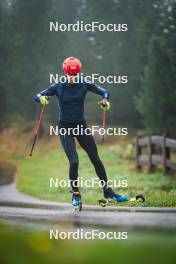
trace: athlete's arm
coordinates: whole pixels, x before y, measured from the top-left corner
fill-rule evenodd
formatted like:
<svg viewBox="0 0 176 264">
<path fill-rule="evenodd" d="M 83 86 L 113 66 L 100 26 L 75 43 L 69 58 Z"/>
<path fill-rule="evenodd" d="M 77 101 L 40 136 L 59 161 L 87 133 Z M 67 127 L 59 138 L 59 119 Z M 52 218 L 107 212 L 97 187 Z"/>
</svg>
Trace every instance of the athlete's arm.
<svg viewBox="0 0 176 264">
<path fill-rule="evenodd" d="M 44 90 L 36 95 L 34 99 L 35 99 L 36 102 L 41 102 L 41 99 L 45 97 L 46 99 L 50 97 L 51 96 L 55 95 L 56 93 L 56 85 L 58 84 L 52 84 L 54 85 L 50 85 L 46 90 Z"/>
<path fill-rule="evenodd" d="M 109 100 L 110 95 L 108 91 L 104 88 L 98 86 L 98 85 L 91 83 L 86 82 L 86 84 L 87 90 L 99 95 L 101 95 L 103 99 Z"/>
</svg>

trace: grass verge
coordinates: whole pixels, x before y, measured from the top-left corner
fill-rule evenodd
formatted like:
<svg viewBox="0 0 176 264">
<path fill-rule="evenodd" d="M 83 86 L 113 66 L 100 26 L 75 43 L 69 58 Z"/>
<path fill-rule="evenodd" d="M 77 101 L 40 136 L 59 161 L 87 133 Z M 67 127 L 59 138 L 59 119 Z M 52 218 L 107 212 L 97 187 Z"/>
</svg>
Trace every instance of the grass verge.
<svg viewBox="0 0 176 264">
<path fill-rule="evenodd" d="M 117 192 L 123 193 L 131 197 L 135 196 L 139 193 L 143 193 L 146 198 L 146 202 L 142 206 L 176 207 L 176 181 L 168 175 L 165 175 L 159 171 L 152 174 L 147 174 L 143 172 L 137 173 L 134 168 L 134 160 L 127 160 L 125 157 L 126 147 L 124 144 L 120 145 L 110 144 L 100 144 L 98 147 L 100 156 L 106 168 L 108 176 L 110 179 L 118 181 L 127 180 L 128 186 L 125 188 L 115 188 Z M 18 157 L 11 159 L 16 161 L 19 165 L 18 180 L 18 187 L 22 192 L 44 199 L 58 201 L 70 201 L 69 187 L 54 187 L 50 188 L 50 178 L 64 180 L 62 179 L 68 180 L 68 161 L 63 151 L 60 147 L 59 150 L 46 151 L 35 155 L 31 158 Z M 94 169 L 89 160 L 86 154 L 82 149 L 78 148 L 78 153 L 80 162 L 79 171 L 79 176 L 85 180 L 90 179 L 96 176 Z M 98 199 L 102 198 L 102 191 L 98 186 L 95 188 L 81 188 L 81 192 L 83 200 L 83 203 L 90 204 L 96 204 Z"/>
</svg>

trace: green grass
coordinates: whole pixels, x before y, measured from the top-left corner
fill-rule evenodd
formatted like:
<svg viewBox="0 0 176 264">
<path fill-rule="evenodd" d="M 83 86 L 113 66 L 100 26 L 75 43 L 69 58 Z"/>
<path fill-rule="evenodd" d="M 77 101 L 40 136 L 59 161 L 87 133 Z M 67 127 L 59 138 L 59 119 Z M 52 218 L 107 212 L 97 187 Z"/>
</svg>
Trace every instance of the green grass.
<svg viewBox="0 0 176 264">
<path fill-rule="evenodd" d="M 131 197 L 132 197 L 139 193 L 143 193 L 146 197 L 146 201 L 142 206 L 168 206 L 166 207 L 176 206 L 176 181 L 168 175 L 165 175 L 159 171 L 152 174 L 138 173 L 134 170 L 135 165 L 134 161 L 125 159 L 122 153 L 125 153 L 125 147 L 121 147 L 109 145 L 99 145 L 98 147 L 100 156 L 106 168 L 108 177 L 115 180 L 128 180 L 128 188 L 116 188 L 116 191 L 126 194 Z M 59 201 L 70 201 L 70 197 L 69 188 L 55 188 L 57 187 L 50 188 L 49 183 L 50 177 L 62 179 L 68 179 L 68 161 L 62 149 L 59 150 L 47 151 L 41 153 L 30 158 L 13 158 L 19 166 L 18 179 L 18 186 L 21 192 L 45 199 Z M 95 171 L 86 154 L 82 149 L 78 148 L 79 160 L 80 160 L 79 175 L 85 179 L 91 179 L 92 177 L 96 177 Z M 92 204 L 96 204 L 97 200 L 102 197 L 102 190 L 97 186 L 96 188 L 82 188 L 81 192 L 83 199 L 83 203 Z"/>
<path fill-rule="evenodd" d="M 88 241 L 84 240 L 49 240 L 49 231 L 36 231 L 16 229 L 0 224 L 0 257 L 1 263 L 8 264 L 39 264 L 37 263 L 47 264 L 64 263 L 62 264 L 75 263 L 79 264 L 82 263 L 99 263 L 103 264 L 112 263 L 120 263 L 127 264 L 140 263 L 145 264 L 152 263 L 163 264 L 167 263 L 170 264 L 175 263 L 176 253 L 175 249 L 176 239 L 175 232 L 171 231 L 164 232 L 164 231 L 132 231 L 128 232 L 129 236 L 128 240 L 94 240 Z"/>
</svg>

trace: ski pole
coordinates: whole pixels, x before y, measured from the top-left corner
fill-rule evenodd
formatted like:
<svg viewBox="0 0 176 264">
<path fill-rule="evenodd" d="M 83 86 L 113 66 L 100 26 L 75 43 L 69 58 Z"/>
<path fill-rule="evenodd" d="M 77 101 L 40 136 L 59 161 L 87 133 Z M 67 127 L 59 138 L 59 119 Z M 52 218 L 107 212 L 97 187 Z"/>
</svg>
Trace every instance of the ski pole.
<svg viewBox="0 0 176 264">
<path fill-rule="evenodd" d="M 106 112 L 108 111 L 104 110 L 103 111 L 103 127 L 105 130 L 106 126 L 106 117 L 107 119 Z M 104 142 L 104 136 L 103 134 L 102 139 Z"/>
<path fill-rule="evenodd" d="M 36 140 L 39 133 L 39 131 L 42 119 L 45 108 L 45 107 L 43 104 L 42 110 L 41 110 L 39 119 L 36 130 L 35 131 L 35 135 L 32 146 L 29 156 L 31 157 L 32 155 Z"/>
</svg>

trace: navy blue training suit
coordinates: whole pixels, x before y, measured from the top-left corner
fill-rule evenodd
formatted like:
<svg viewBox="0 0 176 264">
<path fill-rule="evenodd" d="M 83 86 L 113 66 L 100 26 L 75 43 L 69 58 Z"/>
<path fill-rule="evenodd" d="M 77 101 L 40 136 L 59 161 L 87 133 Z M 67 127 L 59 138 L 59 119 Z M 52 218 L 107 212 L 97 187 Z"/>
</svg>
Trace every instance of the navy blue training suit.
<svg viewBox="0 0 176 264">
<path fill-rule="evenodd" d="M 40 96 L 52 96 L 56 95 L 58 99 L 59 103 L 60 112 L 59 119 L 59 128 L 65 128 L 65 129 L 78 127 L 77 125 L 81 126 L 81 125 L 85 128 L 87 127 L 86 122 L 84 118 L 84 104 L 86 95 L 89 91 L 99 95 L 104 99 L 109 99 L 109 94 L 107 90 L 89 82 L 83 81 L 82 83 L 81 81 L 78 83 L 74 83 L 72 84 L 67 82 L 63 83 L 59 82 L 55 84 L 51 85 L 45 90 L 41 92 L 35 96 L 35 101 L 40 103 Z M 99 157 L 96 145 L 93 136 L 84 133 L 77 136 L 68 134 L 64 135 L 60 135 L 60 139 L 65 152 L 69 160 L 70 165 L 69 174 L 72 190 L 75 192 L 79 191 L 78 187 L 74 185 L 74 181 L 78 179 L 78 167 L 79 163 L 78 156 L 76 150 L 76 146 L 75 139 L 76 137 L 80 145 L 87 153 L 91 161 L 95 168 L 96 173 L 100 180 L 106 183 L 107 179 L 105 169 Z"/>
</svg>

